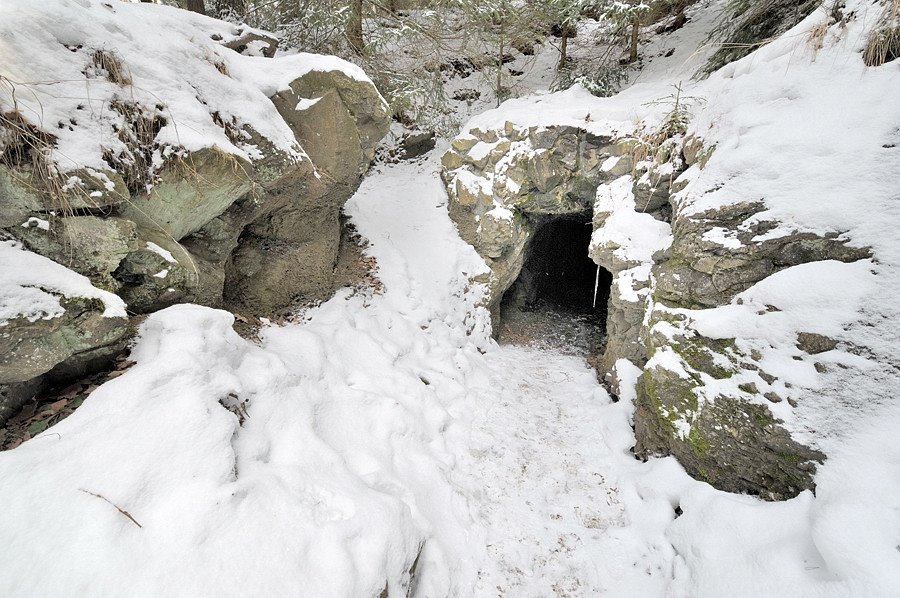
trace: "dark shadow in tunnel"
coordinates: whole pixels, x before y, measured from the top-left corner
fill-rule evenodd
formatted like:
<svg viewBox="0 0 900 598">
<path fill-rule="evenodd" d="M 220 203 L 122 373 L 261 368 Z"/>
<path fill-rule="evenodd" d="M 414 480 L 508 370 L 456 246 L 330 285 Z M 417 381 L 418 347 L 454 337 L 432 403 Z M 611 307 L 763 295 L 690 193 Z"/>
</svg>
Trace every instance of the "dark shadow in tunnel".
<svg viewBox="0 0 900 598">
<path fill-rule="evenodd" d="M 558 218 L 541 225 L 531 241 L 521 273 L 504 298 L 504 303 L 511 303 L 523 310 L 539 309 L 545 305 L 576 314 L 588 314 L 605 315 L 613 275 L 604 269 L 597 266 L 588 256 L 588 251 L 592 230 L 589 218 Z M 594 297 L 595 281 L 597 285 L 596 302 Z"/>
<path fill-rule="evenodd" d="M 548 219 L 539 225 L 527 249 L 524 263 L 521 273 L 502 299 L 500 339 L 504 337 L 517 344 L 519 339 L 528 344 L 535 344 L 535 336 L 553 336 L 569 339 L 579 338 L 575 342 L 592 351 L 597 350 L 598 343 L 605 343 L 606 316 L 612 276 L 607 270 L 598 267 L 587 255 L 592 231 L 590 214 L 577 216 L 565 216 Z"/>
</svg>

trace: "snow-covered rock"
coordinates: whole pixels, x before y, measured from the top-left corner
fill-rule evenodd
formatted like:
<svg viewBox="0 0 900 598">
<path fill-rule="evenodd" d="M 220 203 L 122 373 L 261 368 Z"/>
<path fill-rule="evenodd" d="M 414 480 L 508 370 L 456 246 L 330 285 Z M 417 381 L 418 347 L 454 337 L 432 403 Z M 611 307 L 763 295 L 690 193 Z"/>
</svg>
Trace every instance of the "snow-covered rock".
<svg viewBox="0 0 900 598">
<path fill-rule="evenodd" d="M 822 461 L 818 434 L 809 435 L 801 414 L 814 402 L 828 369 L 819 353 L 830 354 L 846 366 L 860 352 L 846 327 L 870 319 L 861 301 L 840 301 L 829 322 L 842 322 L 831 335 L 791 317 L 776 319 L 781 332 L 764 343 L 753 340 L 758 332 L 711 315 L 730 308 L 744 309 L 747 319 L 786 309 L 775 301 L 745 309 L 746 297 L 777 278 L 801 292 L 810 266 L 821 263 L 821 274 L 853 271 L 852 287 L 867 288 L 877 269 L 870 259 L 891 260 L 896 252 L 874 223 L 888 208 L 898 162 L 886 154 L 895 144 L 875 141 L 896 138 L 897 106 L 873 118 L 869 108 L 897 82 L 896 68 L 867 69 L 858 53 L 878 15 L 847 8 L 842 24 L 818 12 L 784 26 L 791 31 L 747 57 L 725 66 L 703 81 L 684 83 L 678 78 L 698 68 L 688 60 L 671 72 L 653 73 L 612 98 L 593 98 L 580 89 L 513 100 L 472 120 L 444 157 L 444 176 L 451 199 L 450 212 L 462 235 L 491 265 L 491 305 L 496 307 L 518 276 L 537 223 L 557 215 L 589 210 L 596 230 L 589 251 L 592 259 L 614 275 L 608 310 L 608 344 L 600 367 L 616 388 L 615 363 L 623 357 L 645 368 L 638 391 L 635 419 L 638 455 L 674 454 L 692 474 L 722 489 L 786 498 L 813 486 L 814 461 Z M 799 44 L 824 18 L 827 42 L 817 56 L 796 59 Z M 489 224 L 496 211 L 503 210 L 513 232 Z M 851 86 L 866 100 L 849 104 L 837 98 Z M 814 364 L 808 376 L 795 377 L 793 372 Z M 795 368 L 784 367 L 783 358 L 793 359 Z"/>
<path fill-rule="evenodd" d="M 122 350 L 127 332 L 125 305 L 119 297 L 94 287 L 88 279 L 46 258 L 25 250 L 18 244 L 11 241 L 0 241 L 0 426 L 42 385 L 45 376 L 56 368 L 65 368 L 68 372 L 59 372 L 61 377 Z"/>
<path fill-rule="evenodd" d="M 301 297 L 320 300 L 332 292 L 340 234 L 337 214 L 374 156 L 374 147 L 388 130 L 387 104 L 360 68 L 334 57 L 300 54 L 270 58 L 239 53 L 248 37 L 265 38 L 266 34 L 170 7 L 143 3 L 58 0 L 42 3 L 14 0 L 0 7 L 0 35 L 9 40 L 0 74 L 4 83 L 0 90 L 0 189 L 11 200 L 0 205 L 0 227 L 31 249 L 61 262 L 130 299 L 130 310 L 144 313 L 185 299 L 216 306 L 226 301 L 256 312 L 271 312 Z M 154 279 L 158 269 L 139 267 L 150 241 L 179 256 L 168 286 Z M 277 277 L 259 276 L 257 265 L 266 247 L 278 247 L 266 258 L 284 271 Z M 129 231 L 109 238 L 101 230 L 111 216 Z M 74 213 L 92 223 L 91 234 L 80 237 L 71 218 Z M 24 228 L 19 225 L 34 216 L 50 223 L 47 228 Z"/>
</svg>

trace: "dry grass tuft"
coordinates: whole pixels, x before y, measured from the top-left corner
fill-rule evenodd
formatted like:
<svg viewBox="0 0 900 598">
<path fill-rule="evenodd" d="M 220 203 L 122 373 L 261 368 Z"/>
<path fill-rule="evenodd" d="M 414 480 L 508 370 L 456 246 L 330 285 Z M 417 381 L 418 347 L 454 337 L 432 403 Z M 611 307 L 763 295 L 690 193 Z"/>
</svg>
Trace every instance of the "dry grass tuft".
<svg viewBox="0 0 900 598">
<path fill-rule="evenodd" d="M 92 53 L 91 60 L 91 64 L 96 74 L 103 76 L 109 81 L 121 86 L 128 86 L 132 85 L 132 77 L 116 54 L 107 50 L 101 49 L 97 49 Z M 85 74 L 88 75 L 87 69 Z"/>
<path fill-rule="evenodd" d="M 54 137 L 42 131 L 27 121 L 21 113 L 16 110 L 0 114 L 0 163 L 12 167 L 24 167 L 32 170 L 43 178 L 50 175 L 49 162 L 49 154 L 53 147 Z"/>
<path fill-rule="evenodd" d="M 895 59 L 900 58 L 900 0 L 886 0 L 884 8 L 868 39 L 863 54 L 863 60 L 867 66 L 880 66 Z"/>
<path fill-rule="evenodd" d="M 814 25 L 808 33 L 807 43 L 813 53 L 814 57 L 824 46 L 826 36 L 829 29 L 834 23 L 833 19 L 829 18 Z"/>
<path fill-rule="evenodd" d="M 220 61 L 214 61 L 213 64 L 217 71 L 226 76 L 230 77 L 230 73 L 227 66 L 224 62 Z"/>
<path fill-rule="evenodd" d="M 18 110 L 0 113 L 0 164 L 7 166 L 20 184 L 34 190 L 37 195 L 49 198 L 48 211 L 52 211 L 61 216 L 71 215 L 73 211 L 67 199 L 64 187 L 65 182 L 55 166 L 52 159 L 55 138 L 27 121 Z"/>
</svg>

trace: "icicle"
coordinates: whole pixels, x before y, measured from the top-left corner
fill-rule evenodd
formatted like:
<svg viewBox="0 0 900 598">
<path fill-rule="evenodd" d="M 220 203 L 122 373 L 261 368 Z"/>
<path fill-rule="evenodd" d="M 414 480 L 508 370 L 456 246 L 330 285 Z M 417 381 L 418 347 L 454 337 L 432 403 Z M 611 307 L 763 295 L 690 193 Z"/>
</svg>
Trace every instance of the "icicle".
<svg viewBox="0 0 900 598">
<path fill-rule="evenodd" d="M 592 308 L 595 309 L 596 307 L 596 302 L 598 290 L 600 266 L 598 264 L 596 272 L 593 296 L 593 301 Z"/>
</svg>

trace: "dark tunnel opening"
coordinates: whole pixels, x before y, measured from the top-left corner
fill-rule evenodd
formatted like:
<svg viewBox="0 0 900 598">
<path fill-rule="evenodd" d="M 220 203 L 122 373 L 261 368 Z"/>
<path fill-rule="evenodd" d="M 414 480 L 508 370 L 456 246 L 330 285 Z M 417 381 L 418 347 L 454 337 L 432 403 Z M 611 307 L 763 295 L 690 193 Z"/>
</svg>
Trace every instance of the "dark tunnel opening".
<svg viewBox="0 0 900 598">
<path fill-rule="evenodd" d="M 562 349 L 571 348 L 595 352 L 605 340 L 606 316 L 612 276 L 607 270 L 598 267 L 587 255 L 592 231 L 590 214 L 577 217 L 559 217 L 546 221 L 539 226 L 526 250 L 525 259 L 521 273 L 502 299 L 500 340 L 520 344 L 552 345 Z"/>
</svg>

